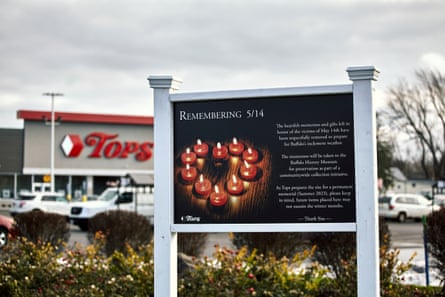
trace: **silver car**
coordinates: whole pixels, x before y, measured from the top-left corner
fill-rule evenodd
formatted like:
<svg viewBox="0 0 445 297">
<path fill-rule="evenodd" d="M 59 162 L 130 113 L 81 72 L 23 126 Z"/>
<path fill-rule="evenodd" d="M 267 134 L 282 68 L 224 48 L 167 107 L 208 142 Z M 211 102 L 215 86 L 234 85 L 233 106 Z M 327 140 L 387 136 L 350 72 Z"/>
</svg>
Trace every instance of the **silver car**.
<svg viewBox="0 0 445 297">
<path fill-rule="evenodd" d="M 394 194 L 390 194 L 383 196 L 379 198 L 379 215 L 385 218 L 392 219 L 397 219 L 399 222 L 403 222 L 407 219 L 414 219 L 420 221 L 424 215 L 425 217 L 432 212 L 440 209 L 439 205 L 432 205 L 432 202 L 423 196 L 419 194 L 399 193 Z"/>
</svg>

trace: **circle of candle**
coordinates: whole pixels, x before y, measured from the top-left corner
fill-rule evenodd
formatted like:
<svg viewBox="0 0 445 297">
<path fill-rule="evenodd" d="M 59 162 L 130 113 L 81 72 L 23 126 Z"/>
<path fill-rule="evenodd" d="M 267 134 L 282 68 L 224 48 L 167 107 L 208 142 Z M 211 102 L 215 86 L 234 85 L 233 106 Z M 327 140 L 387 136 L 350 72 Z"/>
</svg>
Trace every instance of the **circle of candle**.
<svg viewBox="0 0 445 297">
<path fill-rule="evenodd" d="M 257 169 L 255 165 L 252 165 L 250 164 L 245 160 L 243 165 L 241 165 L 240 170 L 240 175 L 242 179 L 247 180 L 254 180 L 257 174 Z"/>
<path fill-rule="evenodd" d="M 235 175 L 232 175 L 232 179 L 229 179 L 227 182 L 227 190 L 229 193 L 230 194 L 234 195 L 238 195 L 242 193 L 244 189 L 243 183 L 242 181 L 237 179 Z"/>
<path fill-rule="evenodd" d="M 234 137 L 232 141 L 233 142 L 229 144 L 229 152 L 233 155 L 239 155 L 243 152 L 244 148 L 244 144 L 237 141 L 237 138 Z"/>
<path fill-rule="evenodd" d="M 211 182 L 207 179 L 204 178 L 202 174 L 199 176 L 199 180 L 196 182 L 195 183 L 194 188 L 196 193 L 201 196 L 207 196 L 210 194 L 211 190 Z"/>
<path fill-rule="evenodd" d="M 197 175 L 197 169 L 194 167 L 190 167 L 190 164 L 186 164 L 186 167 L 181 169 L 181 177 L 184 181 L 189 182 L 191 182 L 195 180 Z"/>
<path fill-rule="evenodd" d="M 254 163 L 258 161 L 258 151 L 252 148 L 248 148 L 248 149 L 244 151 L 242 155 L 243 159 L 249 163 Z"/>
<path fill-rule="evenodd" d="M 200 157 L 206 157 L 208 153 L 208 149 L 209 149 L 207 144 L 206 143 L 202 143 L 200 139 L 197 139 L 197 143 L 194 145 L 193 149 L 197 156 Z"/>
<path fill-rule="evenodd" d="M 190 151 L 190 148 L 188 148 L 187 147 L 186 152 L 182 153 L 181 158 L 182 163 L 185 164 L 193 164 L 195 163 L 197 158 L 195 153 Z"/>
<path fill-rule="evenodd" d="M 212 153 L 213 158 L 217 160 L 222 160 L 226 159 L 228 154 L 228 150 L 226 146 L 220 144 L 222 143 L 218 142 L 216 147 L 213 148 Z"/>
<path fill-rule="evenodd" d="M 218 187 L 219 186 L 215 185 L 214 190 L 215 191 L 210 194 L 210 202 L 212 206 L 219 207 L 224 206 L 227 202 L 227 196 L 224 192 L 220 192 Z"/>
</svg>

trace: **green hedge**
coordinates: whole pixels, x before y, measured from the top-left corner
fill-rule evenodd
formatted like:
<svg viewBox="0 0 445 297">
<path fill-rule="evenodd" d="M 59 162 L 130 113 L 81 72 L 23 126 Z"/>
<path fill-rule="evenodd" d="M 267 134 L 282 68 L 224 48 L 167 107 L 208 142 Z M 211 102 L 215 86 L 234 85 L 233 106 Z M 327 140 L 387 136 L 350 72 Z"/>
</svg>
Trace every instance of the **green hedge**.
<svg viewBox="0 0 445 297">
<path fill-rule="evenodd" d="M 153 253 L 152 246 L 148 245 L 138 250 L 134 250 L 129 247 L 125 255 L 117 251 L 107 258 L 100 250 L 104 247 L 97 245 L 91 245 L 83 249 L 66 250 L 60 254 L 51 244 L 43 244 L 37 245 L 23 238 L 8 245 L 1 255 L 0 272 L 0 296 L 90 296 L 153 296 Z"/>
<path fill-rule="evenodd" d="M 148 243 L 153 233 L 147 232 L 151 228 L 145 219 L 126 212 L 111 212 L 97 217 L 94 223 L 97 229 L 91 245 L 66 248 L 66 223 L 51 214 L 36 213 L 21 217 L 17 222 L 21 237 L 10 242 L 0 253 L 0 296 L 153 296 L 154 280 L 153 248 L 152 243 Z M 188 251 L 193 251 L 193 245 L 203 246 L 206 237 L 201 234 L 185 234 L 178 238 L 178 243 L 183 247 L 180 259 L 184 264 L 179 274 L 178 285 L 178 296 L 188 297 L 203 296 L 266 296 L 351 297 L 356 296 L 356 261 L 354 253 L 348 250 L 343 256 L 344 249 L 332 250 L 337 267 L 317 261 L 316 251 L 324 245 L 319 242 L 312 247 L 303 249 L 301 244 L 292 245 L 290 249 L 297 247 L 299 251 L 290 255 L 291 250 L 283 250 L 284 240 L 273 243 L 264 241 L 264 237 L 249 237 L 248 233 L 237 239 L 245 238 L 250 243 L 260 240 L 266 243 L 267 249 L 258 250 L 252 246 L 243 246 L 234 250 L 216 247 L 213 257 L 201 257 L 197 253 L 191 257 L 184 254 Z M 432 296 L 445 296 L 441 288 L 406 286 L 401 284 L 401 276 L 409 267 L 410 263 L 399 263 L 398 252 L 389 249 L 390 236 L 389 232 L 381 232 L 380 253 L 381 296 L 387 297 Z M 330 234 L 338 240 L 336 241 L 329 237 L 325 241 L 338 246 L 352 239 Z M 435 228 L 439 242 L 435 247 L 439 253 L 443 251 L 441 234 Z M 427 222 L 432 225 L 440 225 L 444 221 L 439 217 L 435 217 Z M 289 256 L 276 256 L 270 247 L 280 247 L 279 251 Z M 277 234 L 274 238 L 289 239 L 281 234 Z M 299 234 L 291 242 L 299 242 Z M 139 241 L 141 231 L 144 235 L 143 241 Z M 51 230 L 59 235 L 52 237 Z M 53 224 L 45 220 L 51 220 L 59 223 Z M 312 240 L 304 239 L 306 244 Z M 432 241 L 433 235 L 428 237 Z"/>
<path fill-rule="evenodd" d="M 62 253 L 50 244 L 36 244 L 23 238 L 12 242 L 0 253 L 0 296 L 153 296 L 154 281 L 153 250 L 152 243 L 136 250 L 129 247 L 125 253 L 117 251 L 110 256 L 105 256 L 99 243 L 82 248 L 65 249 Z M 326 268 L 310 260 L 314 253 L 314 249 L 298 253 L 292 258 L 276 258 L 270 254 L 266 256 L 255 252 L 249 253 L 246 248 L 234 250 L 216 248 L 213 258 L 194 258 L 192 262 L 194 268 L 185 273 L 178 281 L 178 296 L 188 297 L 203 296 L 275 296 L 312 296 L 321 297 L 354 296 L 354 291 L 344 283 L 351 282 L 351 275 L 345 274 L 338 278 L 332 278 Z M 431 296 L 441 296 L 440 288 L 404 286 L 395 279 L 390 283 L 382 283 L 382 296 L 388 297 Z M 397 263 L 397 253 L 384 256 L 389 258 L 387 262 Z M 344 269 L 351 272 L 355 270 Z"/>
</svg>

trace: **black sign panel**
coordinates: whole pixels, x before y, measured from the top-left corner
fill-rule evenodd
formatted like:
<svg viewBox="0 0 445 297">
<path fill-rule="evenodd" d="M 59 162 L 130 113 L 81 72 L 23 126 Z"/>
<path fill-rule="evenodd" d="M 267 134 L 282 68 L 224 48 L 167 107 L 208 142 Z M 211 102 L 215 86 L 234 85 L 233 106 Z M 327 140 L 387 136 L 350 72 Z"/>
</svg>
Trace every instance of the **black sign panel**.
<svg viewBox="0 0 445 297">
<path fill-rule="evenodd" d="M 255 223 L 345 223 L 356 222 L 354 171 L 354 131 L 352 94 L 334 94 L 281 97 L 183 102 L 174 102 L 174 192 L 174 224 L 232 224 Z"/>
</svg>

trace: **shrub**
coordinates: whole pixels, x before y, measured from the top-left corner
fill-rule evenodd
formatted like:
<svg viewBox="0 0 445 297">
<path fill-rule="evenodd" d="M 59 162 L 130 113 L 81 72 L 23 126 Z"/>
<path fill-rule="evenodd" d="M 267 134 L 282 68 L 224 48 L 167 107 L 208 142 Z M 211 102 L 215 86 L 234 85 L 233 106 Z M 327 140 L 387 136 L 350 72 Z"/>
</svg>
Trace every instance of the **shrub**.
<svg viewBox="0 0 445 297">
<path fill-rule="evenodd" d="M 197 257 L 201 255 L 205 248 L 208 237 L 208 233 L 178 233 L 178 252 L 180 252 L 190 256 L 195 256 Z"/>
<path fill-rule="evenodd" d="M 67 249 L 61 253 L 50 244 L 36 244 L 21 237 L 5 247 L 0 254 L 0 296 L 55 296 L 89 296 L 93 297 L 106 296 L 114 297 L 129 296 L 153 296 L 154 278 L 153 245 L 149 244 L 138 249 L 128 248 L 125 253 L 116 251 L 109 257 L 102 253 L 101 237 L 92 245 Z M 309 261 L 313 254 L 314 249 L 298 253 L 291 259 L 283 258 L 279 259 L 270 254 L 265 256 L 254 251 L 249 252 L 245 247 L 238 251 L 216 248 L 213 258 L 192 259 L 194 268 L 186 273 L 178 282 L 178 297 L 205 296 L 237 297 L 241 296 L 314 297 L 337 297 L 354 296 L 334 278 L 327 277 L 327 270 L 316 263 Z M 444 296 L 440 288 L 428 287 L 404 286 L 394 282 L 391 286 L 382 288 L 381 297 L 415 296 L 420 297 Z M 397 254 L 393 254 L 391 261 L 397 263 Z M 345 276 L 342 281 L 346 283 L 349 279 Z"/>
<path fill-rule="evenodd" d="M 63 243 L 65 243 L 69 240 L 70 234 L 70 227 L 67 221 L 66 217 L 58 214 L 39 211 L 32 211 L 30 212 L 22 213 L 15 216 L 16 227 L 18 236 L 26 238 L 34 243 L 49 243 L 55 246 L 59 246 Z"/>
<path fill-rule="evenodd" d="M 444 283 L 443 290 L 445 296 L 445 208 L 442 208 L 440 211 L 434 212 L 430 214 L 427 218 L 426 223 L 426 232 L 427 240 L 429 244 L 429 250 L 435 259 L 435 262 L 438 268 Z"/>
<path fill-rule="evenodd" d="M 135 251 L 129 247 L 125 254 L 116 251 L 109 258 L 100 252 L 101 248 L 98 244 L 66 251 L 62 254 L 58 253 L 50 244 L 37 245 L 23 238 L 6 247 L 5 252 L 0 255 L 0 296 L 77 296 L 153 296 L 154 281 L 153 270 L 153 250 L 151 244 Z"/>
<path fill-rule="evenodd" d="M 291 257 L 298 251 L 304 250 L 308 246 L 304 246 L 303 233 L 279 232 L 270 232 L 266 233 L 258 232 L 252 233 L 232 233 L 231 236 L 233 245 L 239 249 L 246 246 L 249 251 L 256 250 L 258 253 L 268 255 L 270 252 L 278 258 L 285 257 Z"/>
<path fill-rule="evenodd" d="M 317 249 L 315 255 L 315 259 L 324 265 L 330 266 L 337 277 L 338 277 L 343 273 L 349 273 L 348 271 L 351 265 L 355 265 L 356 243 L 356 234 L 348 232 L 325 232 L 321 233 L 311 233 L 307 236 L 311 245 L 316 245 Z M 380 247 L 384 246 L 389 248 L 391 241 L 391 234 L 387 223 L 383 218 L 379 218 L 379 245 Z"/>
<path fill-rule="evenodd" d="M 108 256 L 112 255 L 114 251 L 119 251 L 125 253 L 127 249 L 127 245 L 136 250 L 139 246 L 148 244 L 152 240 L 153 234 L 153 229 L 148 218 L 134 212 L 118 210 L 111 211 L 100 213 L 91 218 L 89 222 L 88 239 L 92 242 L 101 237 L 96 237 L 96 232 L 102 234 L 105 242 L 103 246 L 103 251 Z"/>
<path fill-rule="evenodd" d="M 347 273 L 346 267 L 347 268 L 355 262 L 354 256 L 356 251 L 356 246 L 355 233 L 345 232 L 339 232 L 335 233 L 331 232 L 324 232 L 320 233 L 311 233 L 309 236 L 309 242 L 317 247 L 317 249 L 314 255 L 315 259 L 322 264 L 330 267 L 338 278 L 343 273 Z M 350 265 L 344 265 L 346 261 Z"/>
<path fill-rule="evenodd" d="M 286 296 L 318 296 L 317 290 L 326 280 L 324 270 L 315 264 L 304 265 L 306 259 L 310 257 L 313 251 L 309 249 L 302 253 L 298 253 L 291 259 L 284 257 L 279 259 L 271 254 L 267 256 L 260 254 L 255 250 L 251 252 L 245 247 L 236 252 L 225 248 L 221 249 L 217 247 L 214 254 L 214 259 L 206 258 L 199 260 L 195 260 L 195 269 L 179 281 L 178 296 L 184 297 L 207 296 L 225 297 L 236 296 L 272 296 L 277 297 Z"/>
</svg>

